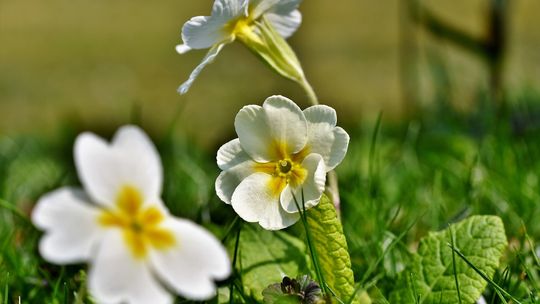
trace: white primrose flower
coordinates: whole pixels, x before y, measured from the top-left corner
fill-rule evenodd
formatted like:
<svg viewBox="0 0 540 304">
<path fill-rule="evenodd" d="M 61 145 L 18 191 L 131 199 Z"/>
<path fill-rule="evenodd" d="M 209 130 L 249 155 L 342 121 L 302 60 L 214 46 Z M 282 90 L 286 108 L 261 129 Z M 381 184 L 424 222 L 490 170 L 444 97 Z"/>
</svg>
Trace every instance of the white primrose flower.
<svg viewBox="0 0 540 304">
<path fill-rule="evenodd" d="M 283 40 L 293 34 L 298 28 L 301 23 L 301 15 L 297 8 L 302 0 L 214 0 L 211 16 L 200 16 L 194 17 L 184 24 L 182 31 L 182 39 L 184 43 L 176 46 L 177 53 L 183 54 L 193 49 L 210 49 L 202 61 L 193 71 L 188 80 L 179 87 L 178 92 L 182 94 L 187 92 L 196 78 L 205 66 L 212 62 L 225 45 L 238 39 L 255 52 L 273 68 L 281 74 L 294 80 L 298 80 L 303 77 L 303 73 L 296 57 Z"/>
<path fill-rule="evenodd" d="M 32 222 L 45 232 L 39 244 L 39 250 L 44 259 L 55 264 L 65 264 L 85 262 L 90 263 L 88 279 L 90 294 L 100 303 L 173 303 L 173 298 L 168 289 L 189 299 L 200 300 L 212 297 L 217 290 L 213 279 L 225 279 L 231 272 L 228 256 L 220 242 L 206 230 L 190 221 L 172 217 L 160 198 L 163 178 L 161 161 L 155 147 L 143 131 L 133 126 L 126 126 L 119 129 L 110 144 L 92 133 L 84 133 L 78 136 L 75 143 L 74 154 L 78 174 L 84 189 L 64 187 L 49 193 L 40 198 L 32 214 Z"/>
<path fill-rule="evenodd" d="M 241 218 L 249 222 L 258 222 L 263 228 L 271 230 L 283 229 L 293 224 L 300 218 L 295 200 L 301 206 L 303 197 L 305 206 L 309 208 L 318 204 L 324 190 L 327 172 L 335 168 L 343 159 L 348 148 L 349 136 L 342 128 L 336 127 L 337 119 L 335 109 L 322 105 L 311 106 L 303 111 L 292 101 L 282 96 L 273 96 L 266 99 L 263 106 L 249 105 L 241 109 L 235 119 L 235 127 L 238 137 L 222 146 L 217 153 L 217 164 L 222 171 L 215 183 L 217 195 L 226 203 L 230 204 Z"/>
</svg>

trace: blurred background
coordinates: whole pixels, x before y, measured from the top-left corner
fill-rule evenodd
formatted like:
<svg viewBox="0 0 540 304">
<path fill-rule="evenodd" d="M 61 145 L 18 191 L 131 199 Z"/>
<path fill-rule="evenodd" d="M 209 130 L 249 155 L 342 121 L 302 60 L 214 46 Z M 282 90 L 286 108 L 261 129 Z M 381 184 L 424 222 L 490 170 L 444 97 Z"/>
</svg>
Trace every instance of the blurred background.
<svg viewBox="0 0 540 304">
<path fill-rule="evenodd" d="M 209 14 L 213 1 L 166 0 L 151 2 L 140 0 L 0 0 L 0 131 L 9 135 L 25 133 L 39 134 L 55 132 L 63 121 L 69 120 L 83 126 L 112 128 L 136 118 L 149 132 L 160 134 L 178 117 L 176 127 L 203 147 L 216 146 L 233 137 L 233 118 L 244 104 L 259 104 L 270 94 L 288 95 L 303 107 L 308 105 L 302 90 L 294 84 L 275 75 L 238 42 L 230 46 L 204 71 L 187 96 L 178 96 L 176 90 L 202 58 L 206 51 L 194 51 L 185 55 L 176 54 L 173 47 L 181 41 L 180 34 L 183 23 L 193 16 Z M 508 101 L 540 84 L 540 2 L 533 0 L 458 0 L 452 1 L 434 0 L 419 2 L 408 0 L 342 0 L 338 1 L 310 0 L 300 5 L 304 20 L 300 30 L 289 40 L 304 66 L 305 71 L 321 100 L 337 109 L 341 124 L 350 125 L 373 118 L 382 110 L 386 119 L 402 119 L 438 98 L 443 99 L 459 111 L 469 111 L 478 101 L 478 95 L 491 91 L 493 64 L 502 69 L 496 89 L 503 88 Z M 495 34 L 500 52 L 492 62 L 474 43 L 493 40 Z M 494 26 L 493 6 L 506 6 L 501 20 Z"/>
</svg>

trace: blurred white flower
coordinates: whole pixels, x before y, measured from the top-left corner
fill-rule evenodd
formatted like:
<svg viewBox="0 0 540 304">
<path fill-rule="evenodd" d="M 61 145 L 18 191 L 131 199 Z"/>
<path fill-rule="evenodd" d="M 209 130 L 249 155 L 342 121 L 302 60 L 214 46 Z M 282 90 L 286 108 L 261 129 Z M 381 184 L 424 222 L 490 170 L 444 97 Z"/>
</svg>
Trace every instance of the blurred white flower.
<svg viewBox="0 0 540 304">
<path fill-rule="evenodd" d="M 204 229 L 190 221 L 176 218 L 170 215 L 160 198 L 162 185 L 162 166 L 156 149 L 143 131 L 133 126 L 124 126 L 117 132 L 111 145 L 92 133 L 84 133 L 78 136 L 75 144 L 74 153 L 78 174 L 84 189 L 65 187 L 44 195 L 37 204 L 32 215 L 33 224 L 46 232 L 39 243 L 40 254 L 48 261 L 58 264 L 78 263 L 87 261 L 90 265 L 88 282 L 90 293 L 100 303 L 173 303 L 173 298 L 168 289 L 187 298 L 198 300 L 212 297 L 216 290 L 213 280 L 226 278 L 230 272 L 230 263 L 224 248 L 216 238 Z"/>
<path fill-rule="evenodd" d="M 478 299 L 477 304 L 487 304 L 487 303 L 484 297 L 482 295 L 479 300 Z"/>
<path fill-rule="evenodd" d="M 196 78 L 205 66 L 212 62 L 221 50 L 224 45 L 238 39 L 255 52 L 273 68 L 281 74 L 290 78 L 302 78 L 303 74 L 295 55 L 283 42 L 279 41 L 292 35 L 298 28 L 302 20 L 300 12 L 296 9 L 302 0 L 215 0 L 212 10 L 211 16 L 200 16 L 194 17 L 184 24 L 182 31 L 182 39 L 184 43 L 176 46 L 177 53 L 183 54 L 193 49 L 210 49 L 202 61 L 193 71 L 188 80 L 179 87 L 178 91 L 182 94 L 187 92 Z M 273 32 L 277 33 L 281 37 L 276 37 Z"/>
<path fill-rule="evenodd" d="M 240 110 L 235 119 L 235 128 L 239 138 L 233 140 L 223 145 L 217 153 L 217 163 L 222 171 L 216 181 L 216 192 L 220 199 L 231 205 L 241 218 L 249 222 L 258 222 L 264 229 L 275 230 L 284 228 L 293 224 L 300 218 L 294 197 L 301 206 L 303 196 L 306 209 L 318 204 L 325 187 L 326 173 L 334 168 L 342 161 L 348 148 L 349 136 L 342 128 L 336 126 L 337 120 L 335 110 L 327 106 L 319 105 L 310 107 L 303 111 L 292 101 L 282 96 L 273 96 L 266 99 L 263 106 L 249 105 Z"/>
</svg>

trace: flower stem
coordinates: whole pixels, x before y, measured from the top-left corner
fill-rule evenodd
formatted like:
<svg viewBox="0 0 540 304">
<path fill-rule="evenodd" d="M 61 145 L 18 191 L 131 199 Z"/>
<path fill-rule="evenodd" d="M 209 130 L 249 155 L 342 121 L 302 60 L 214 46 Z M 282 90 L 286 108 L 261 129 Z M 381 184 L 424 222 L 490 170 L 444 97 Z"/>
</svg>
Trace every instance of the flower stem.
<svg viewBox="0 0 540 304">
<path fill-rule="evenodd" d="M 318 105 L 319 103 L 318 98 L 313 88 L 309 82 L 307 81 L 306 77 L 304 77 L 297 83 L 299 83 L 306 93 L 310 103 L 313 105 Z"/>
<path fill-rule="evenodd" d="M 329 172 L 328 173 L 328 191 L 330 194 L 338 215 L 339 218 L 340 212 L 340 203 L 341 205 L 339 190 L 337 173 L 333 170 Z"/>
<path fill-rule="evenodd" d="M 333 171 L 328 172 L 328 191 L 330 195 L 335 207 L 339 215 L 340 205 L 340 199 L 337 174 Z M 319 101 L 317 96 L 311 84 L 307 80 L 304 76 L 299 83 L 306 93 L 310 103 L 313 105 L 318 105 Z"/>
</svg>

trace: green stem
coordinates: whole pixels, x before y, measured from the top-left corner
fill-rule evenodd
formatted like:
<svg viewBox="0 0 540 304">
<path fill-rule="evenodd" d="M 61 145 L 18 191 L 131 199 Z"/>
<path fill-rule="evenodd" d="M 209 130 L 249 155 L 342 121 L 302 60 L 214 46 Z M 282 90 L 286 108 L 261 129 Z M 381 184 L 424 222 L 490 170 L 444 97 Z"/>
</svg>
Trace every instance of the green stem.
<svg viewBox="0 0 540 304">
<path fill-rule="evenodd" d="M 340 205 L 340 199 L 338 181 L 337 175 L 335 171 L 330 171 L 328 174 L 328 192 L 329 192 L 335 207 L 339 215 Z M 298 82 L 304 90 L 307 95 L 309 102 L 313 105 L 319 105 L 319 101 L 317 96 L 311 84 L 307 80 L 305 76 Z"/>
<path fill-rule="evenodd" d="M 329 172 L 327 176 L 328 180 L 328 191 L 330 194 L 332 200 L 336 209 L 337 214 L 339 219 L 340 215 L 340 204 L 341 204 L 339 191 L 338 178 L 337 173 L 333 170 Z"/>
<path fill-rule="evenodd" d="M 235 268 L 238 254 L 239 245 L 241 228 L 242 227 L 241 223 L 239 223 L 235 242 L 235 246 L 234 251 L 232 265 L 233 273 L 235 272 Z M 232 278 L 231 281 L 229 288 L 230 293 L 229 294 L 229 303 L 231 304 L 233 303 L 233 299 L 234 283 L 234 278 Z"/>
<path fill-rule="evenodd" d="M 303 190 L 302 193 L 302 209 L 297 200 L 295 195 L 293 195 L 293 198 L 298 211 L 299 211 L 302 222 L 306 233 L 306 237 L 309 251 L 310 251 L 310 255 L 313 263 L 319 284 L 322 290 L 325 295 L 327 294 L 327 290 L 325 281 L 319 263 L 317 254 L 312 242 L 311 235 L 307 220 L 305 205 L 304 201 Z"/>
<path fill-rule="evenodd" d="M 306 93 L 310 103 L 313 105 L 318 105 L 319 103 L 318 98 L 313 88 L 304 76 L 298 83 L 299 83 Z"/>
</svg>

